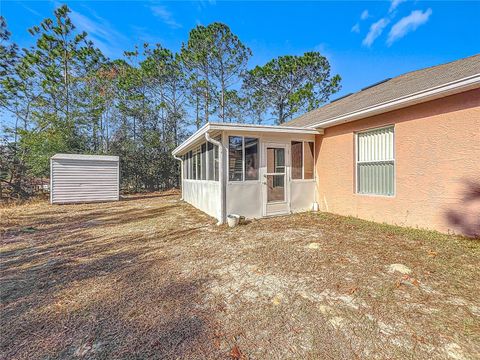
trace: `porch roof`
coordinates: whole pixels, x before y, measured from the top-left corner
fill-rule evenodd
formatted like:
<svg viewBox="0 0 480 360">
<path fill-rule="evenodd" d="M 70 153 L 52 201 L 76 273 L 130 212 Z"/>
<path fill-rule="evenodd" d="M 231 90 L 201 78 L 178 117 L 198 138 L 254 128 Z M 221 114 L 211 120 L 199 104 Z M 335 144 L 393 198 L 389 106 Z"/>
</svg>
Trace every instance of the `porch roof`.
<svg viewBox="0 0 480 360">
<path fill-rule="evenodd" d="M 317 129 L 288 126 L 262 125 L 231 123 L 212 123 L 210 122 L 205 124 L 175 149 L 171 152 L 175 156 L 182 155 L 195 145 L 205 138 L 205 133 L 216 133 L 222 131 L 237 131 L 257 133 L 271 133 L 304 134 L 309 135 L 323 134 L 323 130 Z"/>
</svg>

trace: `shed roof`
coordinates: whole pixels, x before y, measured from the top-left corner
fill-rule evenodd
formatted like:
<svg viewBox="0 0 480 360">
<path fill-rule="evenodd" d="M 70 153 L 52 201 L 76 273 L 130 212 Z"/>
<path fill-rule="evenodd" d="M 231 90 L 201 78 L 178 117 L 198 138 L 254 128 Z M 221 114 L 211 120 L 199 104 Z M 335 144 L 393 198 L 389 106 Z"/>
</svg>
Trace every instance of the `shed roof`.
<svg viewBox="0 0 480 360">
<path fill-rule="evenodd" d="M 333 101 L 324 106 L 309 112 L 283 125 L 287 126 L 324 128 L 330 126 L 336 125 L 341 122 L 352 121 L 410 105 L 431 99 L 450 95 L 456 93 L 480 87 L 480 54 L 448 63 L 410 72 L 372 85 L 352 94 Z M 335 122 L 337 118 L 339 122 Z"/>
<path fill-rule="evenodd" d="M 55 160 L 59 159 L 76 160 L 89 160 L 110 161 L 114 161 L 118 162 L 120 157 L 116 156 L 104 155 L 95 155 L 73 154 L 67 154 L 59 153 L 51 157 L 51 159 L 55 159 Z"/>
</svg>

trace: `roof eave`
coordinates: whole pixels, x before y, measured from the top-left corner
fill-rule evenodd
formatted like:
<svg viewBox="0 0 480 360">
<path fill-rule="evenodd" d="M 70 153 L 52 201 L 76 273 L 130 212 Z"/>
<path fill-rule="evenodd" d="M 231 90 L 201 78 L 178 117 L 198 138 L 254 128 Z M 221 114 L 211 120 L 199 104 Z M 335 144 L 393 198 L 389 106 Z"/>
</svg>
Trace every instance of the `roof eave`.
<svg viewBox="0 0 480 360">
<path fill-rule="evenodd" d="M 464 78 L 445 84 L 395 99 L 383 103 L 368 107 L 335 117 L 327 119 L 311 125 L 307 125 L 306 128 L 323 129 L 345 123 L 358 120 L 380 114 L 417 104 L 471 90 L 480 87 L 480 74 L 475 75 Z"/>
<path fill-rule="evenodd" d="M 264 125 L 242 124 L 207 123 L 199 129 L 175 149 L 171 153 L 175 156 L 182 154 L 188 150 L 194 143 L 205 136 L 205 133 L 212 131 L 224 131 L 264 133 L 264 132 L 298 134 L 315 135 L 324 133 L 322 129 L 316 129 L 304 127 L 290 127 L 286 126 Z"/>
</svg>

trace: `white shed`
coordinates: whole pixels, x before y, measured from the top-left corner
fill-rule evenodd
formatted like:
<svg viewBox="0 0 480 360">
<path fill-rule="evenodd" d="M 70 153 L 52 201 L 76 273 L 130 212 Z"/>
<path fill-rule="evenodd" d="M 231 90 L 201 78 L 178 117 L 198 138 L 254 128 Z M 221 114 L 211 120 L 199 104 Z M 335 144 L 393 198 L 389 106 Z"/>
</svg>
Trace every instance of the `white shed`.
<svg viewBox="0 0 480 360">
<path fill-rule="evenodd" d="M 50 203 L 54 204 L 114 201 L 119 200 L 119 156 L 65 154 L 56 154 L 50 160 Z"/>
</svg>

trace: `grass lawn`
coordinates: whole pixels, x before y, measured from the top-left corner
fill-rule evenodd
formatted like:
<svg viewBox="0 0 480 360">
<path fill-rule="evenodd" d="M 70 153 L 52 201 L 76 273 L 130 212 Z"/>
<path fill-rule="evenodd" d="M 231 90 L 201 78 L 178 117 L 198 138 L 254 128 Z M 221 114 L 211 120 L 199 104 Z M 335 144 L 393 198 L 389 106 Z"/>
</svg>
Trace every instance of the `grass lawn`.
<svg viewBox="0 0 480 360">
<path fill-rule="evenodd" d="M 0 359 L 202 358 L 237 359 L 255 358 L 370 359 L 469 359 L 480 358 L 480 241 L 430 232 L 389 226 L 323 213 L 308 213 L 258 220 L 232 229 L 215 225 L 215 220 L 179 200 L 178 193 L 165 193 L 156 195 L 131 197 L 116 203 L 52 206 L 42 202 L 0 209 L 1 307 Z"/>
</svg>

